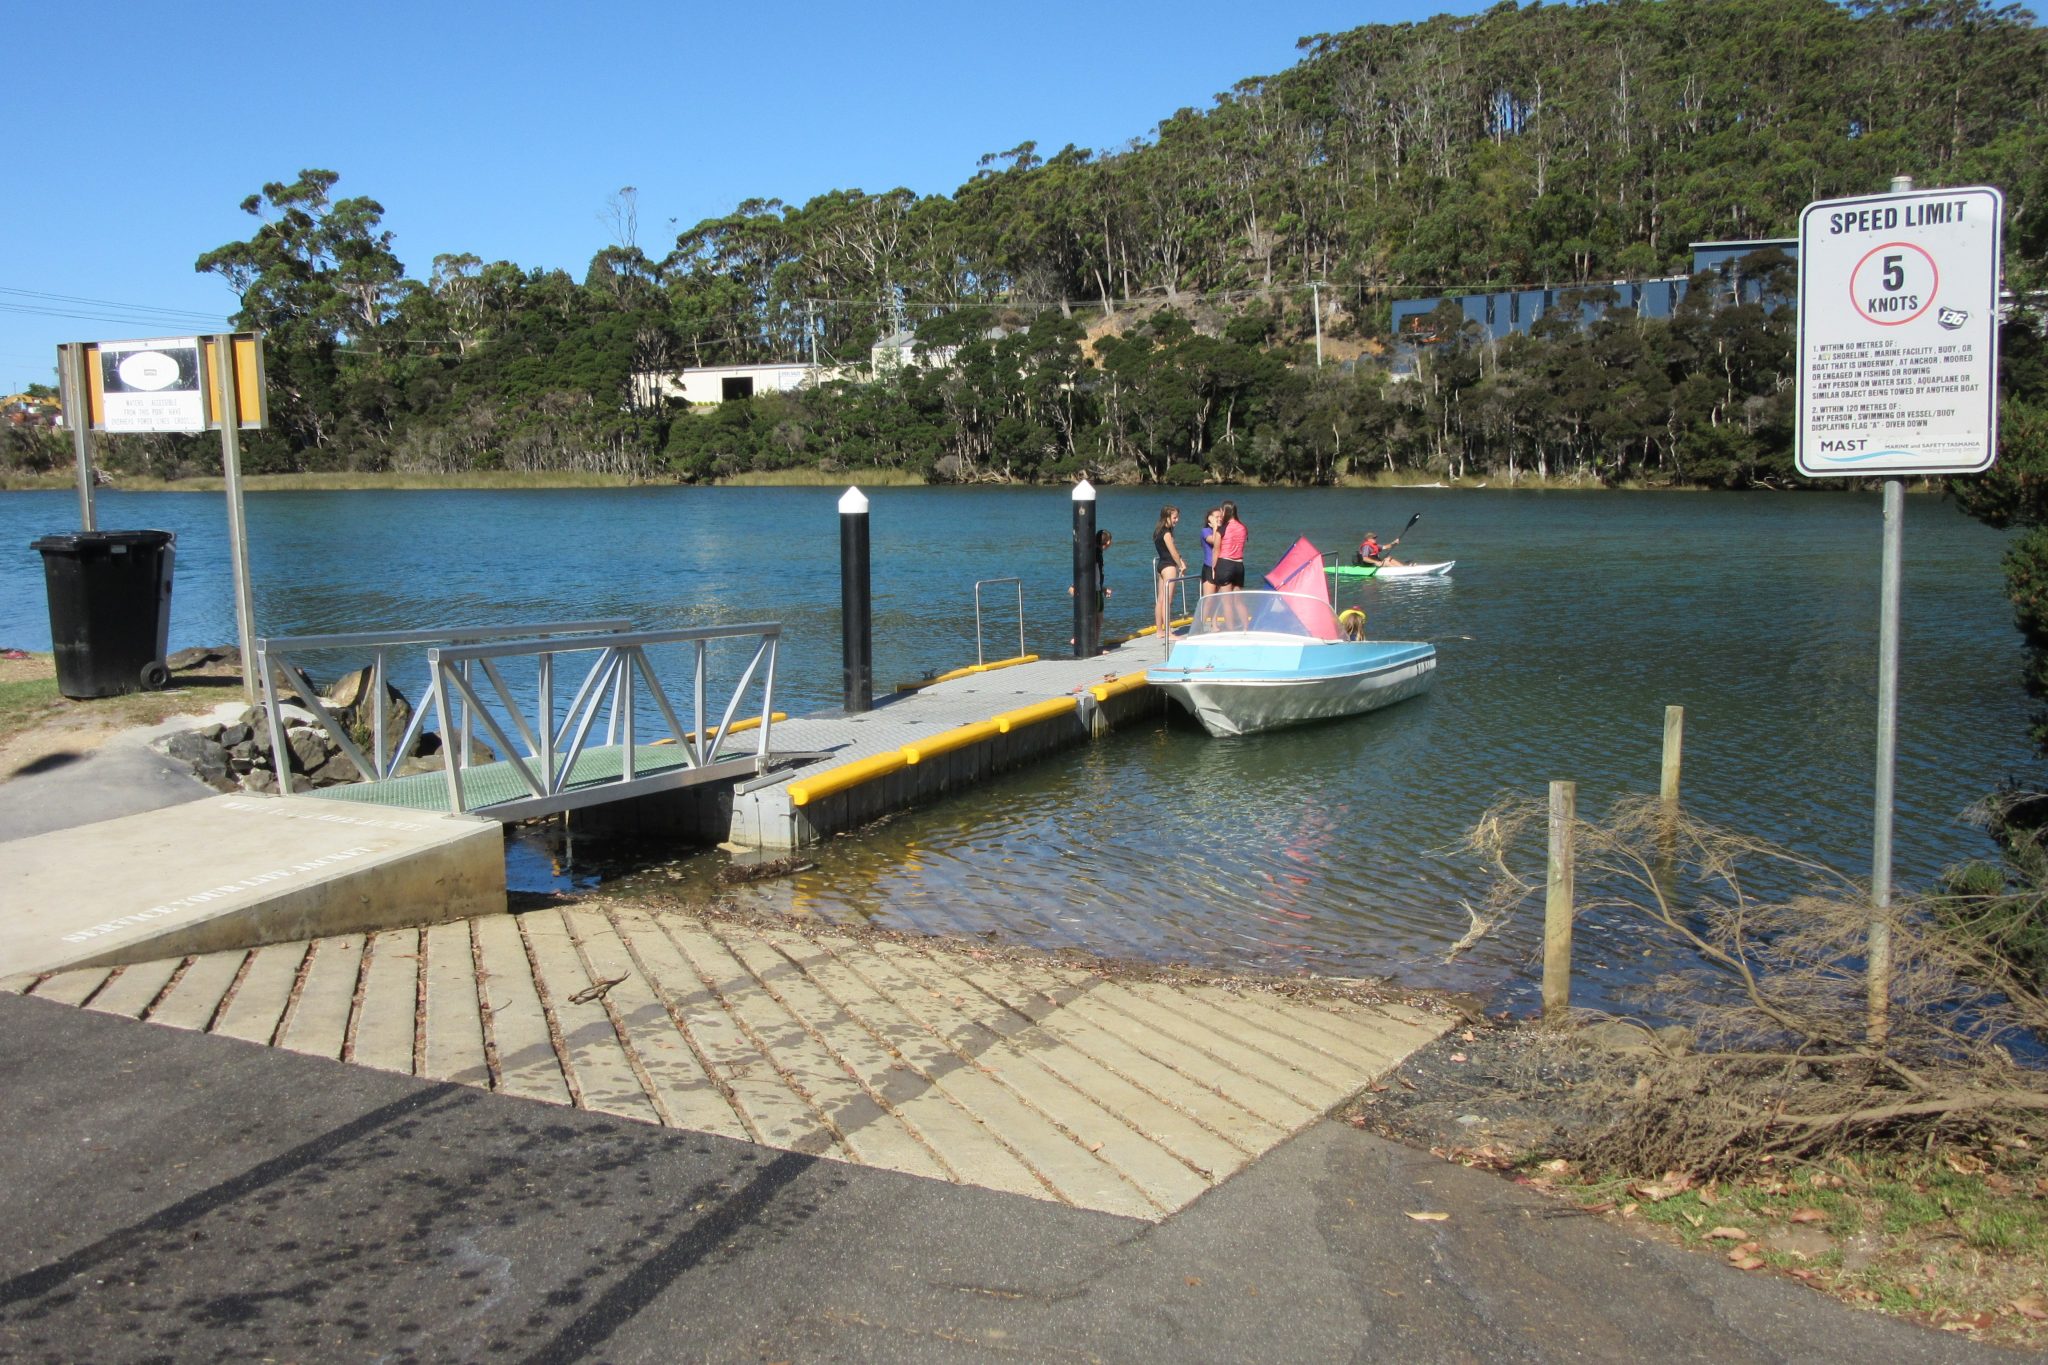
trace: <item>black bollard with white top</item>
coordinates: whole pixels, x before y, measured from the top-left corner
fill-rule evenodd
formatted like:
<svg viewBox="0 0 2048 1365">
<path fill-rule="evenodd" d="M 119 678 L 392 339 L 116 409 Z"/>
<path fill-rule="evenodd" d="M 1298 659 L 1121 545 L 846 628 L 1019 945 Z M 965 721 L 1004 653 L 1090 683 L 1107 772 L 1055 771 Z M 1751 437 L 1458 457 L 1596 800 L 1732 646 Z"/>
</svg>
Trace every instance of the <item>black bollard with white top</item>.
<svg viewBox="0 0 2048 1365">
<path fill-rule="evenodd" d="M 1087 658 L 1099 653 L 1100 627 L 1099 595 L 1101 586 L 1097 542 L 1095 490 L 1085 478 L 1073 489 L 1073 544 L 1074 658 Z"/>
<path fill-rule="evenodd" d="M 844 711 L 849 714 L 863 713 L 872 708 L 873 677 L 868 499 L 855 487 L 850 487 L 839 501 L 841 562 Z"/>
</svg>

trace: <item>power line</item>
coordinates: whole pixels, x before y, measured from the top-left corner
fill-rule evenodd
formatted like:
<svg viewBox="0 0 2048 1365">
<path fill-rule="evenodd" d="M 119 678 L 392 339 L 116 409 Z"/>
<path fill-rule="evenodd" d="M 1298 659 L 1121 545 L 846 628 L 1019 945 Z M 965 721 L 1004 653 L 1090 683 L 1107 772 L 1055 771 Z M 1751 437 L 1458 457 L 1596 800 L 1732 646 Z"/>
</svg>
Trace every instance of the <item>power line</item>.
<svg viewBox="0 0 2048 1365">
<path fill-rule="evenodd" d="M 46 308 L 0 302 L 0 312 L 130 325 L 151 330 L 161 334 L 167 331 L 220 331 L 222 319 L 184 320 L 156 317 L 140 317 L 129 314 Z"/>
<path fill-rule="evenodd" d="M 48 304 L 83 305 L 95 308 L 115 310 L 130 316 L 150 314 L 191 319 L 212 319 L 223 317 L 224 313 L 211 313 L 128 302 L 58 294 L 16 287 L 0 286 L 0 295 L 12 295 Z"/>
</svg>

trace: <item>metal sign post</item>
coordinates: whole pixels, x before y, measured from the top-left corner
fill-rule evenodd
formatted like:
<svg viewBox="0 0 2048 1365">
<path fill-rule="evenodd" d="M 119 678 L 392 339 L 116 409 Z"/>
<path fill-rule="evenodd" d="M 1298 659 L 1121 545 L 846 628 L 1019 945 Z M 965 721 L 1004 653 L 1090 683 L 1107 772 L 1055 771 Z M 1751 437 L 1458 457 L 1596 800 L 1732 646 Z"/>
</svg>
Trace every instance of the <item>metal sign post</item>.
<svg viewBox="0 0 2048 1365">
<path fill-rule="evenodd" d="M 1915 190 L 1910 177 L 1898 177 L 1886 195 L 1811 203 L 1800 219 L 1796 460 L 1808 477 L 1884 476 L 1872 902 L 1866 945 L 1868 1030 L 1873 1041 L 1886 1035 L 1890 982 L 1890 924 L 1904 476 L 1974 473 L 1990 467 L 1997 455 L 1996 331 L 2003 195 L 1993 187 Z"/>
<path fill-rule="evenodd" d="M 58 365 L 62 410 L 72 438 L 76 467 L 81 530 L 89 532 L 97 530 L 94 496 L 95 476 L 91 461 L 89 402 L 89 386 L 86 375 L 86 347 L 79 344 L 60 344 Z"/>
<path fill-rule="evenodd" d="M 245 701 L 252 706 L 256 704 L 259 665 L 252 652 L 256 635 L 239 446 L 239 422 L 221 419 L 222 464 L 228 507 L 232 574 Z M 213 363 L 215 400 L 218 414 L 237 413 L 240 387 L 233 335 L 223 334 L 213 336 L 210 357 Z"/>
</svg>

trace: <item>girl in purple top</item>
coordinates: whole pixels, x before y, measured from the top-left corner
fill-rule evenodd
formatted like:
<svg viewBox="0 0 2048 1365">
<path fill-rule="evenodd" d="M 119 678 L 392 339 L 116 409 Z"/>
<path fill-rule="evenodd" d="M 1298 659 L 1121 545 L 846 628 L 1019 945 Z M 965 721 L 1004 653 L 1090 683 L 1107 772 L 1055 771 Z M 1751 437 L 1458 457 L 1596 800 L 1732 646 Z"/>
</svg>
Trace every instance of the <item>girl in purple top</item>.
<svg viewBox="0 0 2048 1365">
<path fill-rule="evenodd" d="M 1203 565 L 1200 576 L 1200 595 L 1204 597 L 1215 593 L 1214 567 L 1219 534 L 1217 528 L 1222 515 L 1221 508 L 1211 508 L 1205 516 L 1204 524 L 1199 533 L 1203 549 Z"/>
</svg>

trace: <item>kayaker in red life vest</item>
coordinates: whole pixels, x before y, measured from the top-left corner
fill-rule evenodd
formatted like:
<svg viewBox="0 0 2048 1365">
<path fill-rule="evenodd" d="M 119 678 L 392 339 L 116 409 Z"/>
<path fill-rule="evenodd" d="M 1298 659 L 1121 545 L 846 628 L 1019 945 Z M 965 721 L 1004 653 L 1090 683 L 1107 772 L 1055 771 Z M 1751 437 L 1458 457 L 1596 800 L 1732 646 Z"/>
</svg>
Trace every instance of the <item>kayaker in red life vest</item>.
<svg viewBox="0 0 2048 1365">
<path fill-rule="evenodd" d="M 1377 567 L 1399 566 L 1405 563 L 1389 553 L 1394 545 L 1399 544 L 1399 536 L 1382 547 L 1375 533 L 1368 532 L 1361 544 L 1358 553 L 1358 562 L 1362 565 Z"/>
</svg>

